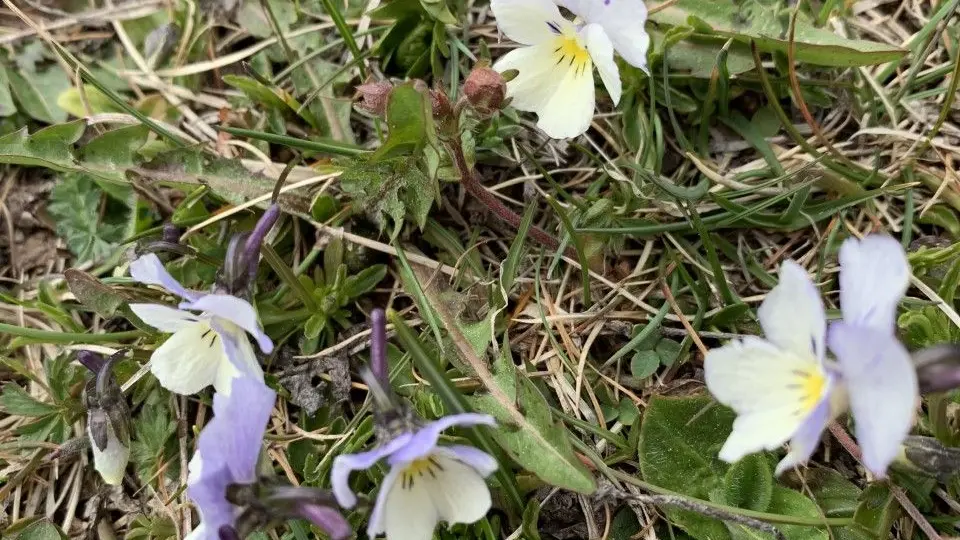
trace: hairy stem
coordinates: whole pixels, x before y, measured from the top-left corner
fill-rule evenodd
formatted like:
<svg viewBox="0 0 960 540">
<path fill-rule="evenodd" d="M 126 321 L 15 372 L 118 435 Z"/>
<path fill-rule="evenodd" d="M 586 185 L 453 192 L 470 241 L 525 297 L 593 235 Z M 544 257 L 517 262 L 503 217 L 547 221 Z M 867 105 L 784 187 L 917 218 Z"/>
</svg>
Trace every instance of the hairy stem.
<svg viewBox="0 0 960 540">
<path fill-rule="evenodd" d="M 468 192 L 501 219 L 514 227 L 519 227 L 522 217 L 507 207 L 491 193 L 483 187 L 474 171 L 467 163 L 459 138 L 452 138 L 446 145 L 460 174 L 461 183 Z M 559 240 L 535 225 L 531 225 L 529 233 L 532 238 L 541 244 L 554 250 L 559 249 Z"/>
</svg>

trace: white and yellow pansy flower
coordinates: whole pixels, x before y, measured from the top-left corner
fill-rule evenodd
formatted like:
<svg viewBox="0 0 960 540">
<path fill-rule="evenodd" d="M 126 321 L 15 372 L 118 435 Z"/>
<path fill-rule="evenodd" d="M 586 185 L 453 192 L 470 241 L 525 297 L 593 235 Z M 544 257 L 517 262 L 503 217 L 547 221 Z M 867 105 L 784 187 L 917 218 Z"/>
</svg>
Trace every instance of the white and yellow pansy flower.
<svg viewBox="0 0 960 540">
<path fill-rule="evenodd" d="M 828 423 L 849 408 L 856 422 L 856 436 L 862 448 L 864 465 L 876 476 L 883 476 L 911 428 L 918 391 L 916 375 L 905 347 L 894 336 L 894 322 L 897 305 L 907 288 L 910 269 L 900 244 L 888 236 L 872 235 L 860 241 L 851 238 L 840 247 L 841 307 L 844 319 L 827 326 L 823 304 L 816 289 L 803 268 L 791 260 L 782 264 L 779 283 L 767 296 L 757 313 L 767 339 L 750 336 L 710 351 L 705 360 L 705 384 L 718 401 L 732 408 L 738 415 L 731 434 L 718 454 L 723 461 L 733 462 L 750 453 L 777 448 L 789 441 L 790 451 L 775 469 L 778 474 L 809 459 Z M 836 360 L 826 359 L 827 344 Z"/>
<path fill-rule="evenodd" d="M 559 139 L 578 136 L 588 129 L 595 110 L 593 67 L 597 68 L 601 79 L 615 105 L 619 103 L 622 92 L 622 83 L 613 55 L 615 50 L 629 63 L 646 71 L 646 55 L 650 40 L 644 29 L 647 12 L 642 0 L 559 0 L 558 4 L 577 16 L 573 22 L 565 18 L 552 0 L 491 0 L 491 7 L 501 31 L 509 38 L 526 46 L 509 52 L 495 63 L 494 69 L 501 72 L 517 70 L 518 76 L 507 83 L 507 95 L 516 109 L 537 113 L 539 126 L 548 136 Z"/>
<path fill-rule="evenodd" d="M 163 387 L 173 392 L 186 395 L 198 392 L 210 384 L 218 391 L 229 396 L 233 380 L 244 375 L 263 381 L 263 371 L 247 338 L 247 333 L 254 337 L 263 352 L 269 354 L 273 348 L 273 343 L 260 326 L 256 311 L 248 301 L 227 294 L 204 293 L 188 290 L 178 283 L 165 269 L 156 254 L 145 254 L 130 265 L 131 277 L 142 283 L 162 286 L 168 291 L 184 299 L 177 308 L 159 304 L 137 303 L 130 304 L 131 310 L 147 324 L 161 331 L 173 334 L 151 355 L 151 370 Z"/>
</svg>

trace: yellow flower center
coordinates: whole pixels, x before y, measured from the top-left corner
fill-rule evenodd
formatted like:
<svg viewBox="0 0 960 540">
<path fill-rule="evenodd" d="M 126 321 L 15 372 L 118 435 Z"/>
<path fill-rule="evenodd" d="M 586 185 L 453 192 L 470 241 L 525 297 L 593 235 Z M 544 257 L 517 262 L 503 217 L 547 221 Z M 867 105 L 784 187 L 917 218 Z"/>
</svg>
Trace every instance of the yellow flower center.
<svg viewBox="0 0 960 540">
<path fill-rule="evenodd" d="M 590 55 L 579 38 L 575 35 L 570 35 L 566 33 L 555 38 L 554 55 L 557 65 L 567 63 L 576 70 L 575 74 L 577 77 L 591 72 L 592 66 Z"/>
<path fill-rule="evenodd" d="M 797 371 L 796 374 L 801 378 L 799 385 L 802 395 L 802 410 L 804 413 L 812 410 L 816 406 L 820 399 L 826 384 L 826 378 L 819 366 L 813 364 L 810 368 L 804 371 Z"/>
<path fill-rule="evenodd" d="M 416 481 L 428 475 L 432 478 L 437 478 L 438 472 L 442 472 L 443 468 L 432 455 L 427 457 L 415 460 L 406 465 L 400 474 L 401 487 L 406 490 L 412 489 Z"/>
</svg>

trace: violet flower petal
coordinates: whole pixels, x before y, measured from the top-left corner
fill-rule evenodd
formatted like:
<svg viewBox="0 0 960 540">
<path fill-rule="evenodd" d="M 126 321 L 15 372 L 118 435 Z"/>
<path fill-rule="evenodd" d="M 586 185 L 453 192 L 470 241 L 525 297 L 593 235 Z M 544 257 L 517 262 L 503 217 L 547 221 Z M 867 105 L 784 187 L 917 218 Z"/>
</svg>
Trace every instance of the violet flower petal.
<svg viewBox="0 0 960 540">
<path fill-rule="evenodd" d="M 141 283 L 153 285 L 158 285 L 170 292 L 188 300 L 195 300 L 203 294 L 185 288 L 169 274 L 156 254 L 151 253 L 147 253 L 134 260 L 130 265 L 129 271 L 132 278 Z"/>
<path fill-rule="evenodd" d="M 404 433 L 385 444 L 366 452 L 351 454 L 344 454 L 336 457 L 333 462 L 331 472 L 331 481 L 332 491 L 339 505 L 345 508 L 352 508 L 358 500 L 349 486 L 349 476 L 352 471 L 366 469 L 371 467 L 380 460 L 392 454 L 405 447 L 414 436 L 409 433 Z"/>
<path fill-rule="evenodd" d="M 232 381 L 239 377 L 249 377 L 259 381 L 263 381 L 263 371 L 245 332 L 236 328 L 232 331 L 222 325 L 215 318 L 210 320 L 210 326 L 221 338 L 222 349 L 228 362 L 221 362 L 213 384 L 218 391 L 229 395 L 232 391 Z"/>
<path fill-rule="evenodd" d="M 233 483 L 233 478 L 225 464 L 219 464 L 215 467 L 206 464 L 201 467 L 202 472 L 199 483 L 189 485 L 187 491 L 189 496 L 199 511 L 201 519 L 201 524 L 189 538 L 199 540 L 213 540 L 218 538 L 217 531 L 223 526 L 229 526 L 233 524 L 236 518 L 237 510 L 225 497 L 227 486 Z"/>
<path fill-rule="evenodd" d="M 820 441 L 823 433 L 831 418 L 831 410 L 830 393 L 829 391 L 800 426 L 791 439 L 789 453 L 776 465 L 775 474 L 778 476 L 789 469 L 806 462 L 810 458 Z"/>
<path fill-rule="evenodd" d="M 179 308 L 203 311 L 231 322 L 250 333 L 256 340 L 261 350 L 268 355 L 273 349 L 273 344 L 271 340 L 263 331 L 259 323 L 256 311 L 250 303 L 234 296 L 222 294 L 208 294 L 194 301 L 181 303 Z"/>
<path fill-rule="evenodd" d="M 903 249 L 898 241 L 888 236 L 876 234 L 867 236 L 860 240 L 851 238 L 845 241 L 840 248 L 839 259 L 841 267 L 840 276 L 840 303 L 844 320 L 848 324 L 872 328 L 891 334 L 894 330 L 897 305 L 904 295 L 908 286 L 911 271 Z"/>
<path fill-rule="evenodd" d="M 887 468 L 899 452 L 902 442 L 912 427 L 919 392 L 916 373 L 905 347 L 885 330 L 860 327 L 843 322 L 831 324 L 828 334 L 828 342 L 831 350 L 839 361 L 840 371 L 849 393 L 851 410 L 856 424 L 855 433 L 862 450 L 863 464 L 877 477 L 884 477 Z"/>
<path fill-rule="evenodd" d="M 297 507 L 298 513 L 305 519 L 324 530 L 332 540 L 342 540 L 351 536 L 353 531 L 348 521 L 336 509 L 321 505 L 305 503 L 300 503 Z"/>
<path fill-rule="evenodd" d="M 226 486 L 235 483 L 249 483 L 256 479 L 256 465 L 261 450 L 264 433 L 276 398 L 276 393 L 261 382 L 251 378 L 238 378 L 233 383 L 233 390 L 230 398 L 220 393 L 214 395 L 214 416 L 200 434 L 197 453 L 191 461 L 188 494 L 200 511 L 205 530 L 214 532 L 224 525 L 232 525 L 238 511 L 226 498 Z"/>
<path fill-rule="evenodd" d="M 388 463 L 392 466 L 412 461 L 428 455 L 436 448 L 441 432 L 455 426 L 472 426 L 479 425 L 496 426 L 496 421 L 491 415 L 472 413 L 464 413 L 445 416 L 418 429 L 409 443 L 388 457 Z"/>
</svg>

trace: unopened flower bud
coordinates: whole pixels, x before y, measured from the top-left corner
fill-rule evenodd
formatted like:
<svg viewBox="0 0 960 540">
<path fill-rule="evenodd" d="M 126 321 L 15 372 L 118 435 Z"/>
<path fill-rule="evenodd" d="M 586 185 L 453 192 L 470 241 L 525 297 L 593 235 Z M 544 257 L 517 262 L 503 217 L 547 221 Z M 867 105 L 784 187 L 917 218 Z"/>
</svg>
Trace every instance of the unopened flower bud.
<svg viewBox="0 0 960 540">
<path fill-rule="evenodd" d="M 281 214 L 278 204 L 272 204 L 264 213 L 258 221 L 251 232 L 235 234 L 230 240 L 223 266 L 217 280 L 217 288 L 226 290 L 228 294 L 242 297 L 250 293 L 250 289 L 256 278 L 261 248 L 269 232 L 278 220 Z"/>
<path fill-rule="evenodd" d="M 123 478 L 130 454 L 130 446 L 129 411 L 121 390 L 113 376 L 112 369 L 115 362 L 124 356 L 125 351 L 121 351 L 104 360 L 91 351 L 82 351 L 79 360 L 94 371 L 94 375 L 88 382 L 85 389 L 88 415 L 87 428 L 94 459 L 94 466 L 106 483 L 119 486 Z"/>
<path fill-rule="evenodd" d="M 379 116 L 385 115 L 388 101 L 388 97 L 393 87 L 389 82 L 383 81 L 379 82 L 374 82 L 366 83 L 356 87 L 360 95 L 361 100 L 358 104 L 359 108 L 372 114 Z"/>
<path fill-rule="evenodd" d="M 476 67 L 469 74 L 463 86 L 463 91 L 471 107 L 481 116 L 489 116 L 500 109 L 506 96 L 506 84 L 502 75 L 489 67 Z"/>
<path fill-rule="evenodd" d="M 912 357 L 917 370 L 918 383 L 921 393 L 927 393 L 947 391 L 955 388 L 960 387 L 960 345 L 943 344 L 919 350 L 913 353 Z"/>
<path fill-rule="evenodd" d="M 908 464 L 944 482 L 960 472 L 960 448 L 954 448 L 946 447 L 935 438 L 918 436 L 909 436 L 905 439 L 903 449 L 906 460 Z"/>
<path fill-rule="evenodd" d="M 329 537 L 334 540 L 340 540 L 345 539 L 351 536 L 353 531 L 348 521 L 344 518 L 340 512 L 331 507 L 318 504 L 306 503 L 301 503 L 297 505 L 297 514 L 304 519 L 309 521 L 326 532 Z"/>
<path fill-rule="evenodd" d="M 180 239 L 181 231 L 180 233 L 180 228 L 172 223 L 168 222 L 163 224 L 162 228 L 161 239 L 166 242 L 173 244 L 178 244 Z"/>
</svg>

